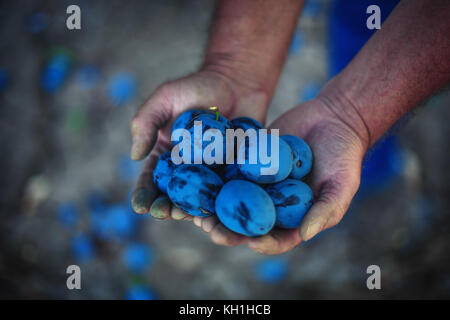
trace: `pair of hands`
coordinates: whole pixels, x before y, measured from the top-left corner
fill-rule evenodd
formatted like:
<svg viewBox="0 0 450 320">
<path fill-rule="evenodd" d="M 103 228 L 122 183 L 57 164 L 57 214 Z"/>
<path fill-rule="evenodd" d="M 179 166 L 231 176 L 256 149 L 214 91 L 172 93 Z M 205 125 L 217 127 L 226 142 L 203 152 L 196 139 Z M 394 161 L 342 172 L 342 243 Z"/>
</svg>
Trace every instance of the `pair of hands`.
<svg viewBox="0 0 450 320">
<path fill-rule="evenodd" d="M 149 212 L 156 219 L 190 220 L 208 234 L 214 243 L 229 246 L 247 244 L 251 249 L 264 254 L 278 254 L 291 250 L 303 240 L 309 240 L 318 233 L 337 224 L 346 212 L 359 186 L 362 160 L 367 147 L 362 134 L 356 130 L 345 115 L 350 111 L 341 99 L 331 99 L 325 94 L 321 94 L 315 99 L 297 106 L 284 114 L 272 123 L 269 128 L 279 128 L 280 134 L 292 134 L 304 139 L 311 147 L 313 154 L 313 169 L 307 180 L 315 195 L 315 202 L 297 229 L 283 229 L 275 228 L 268 234 L 260 237 L 250 238 L 230 231 L 214 216 L 203 218 L 190 216 L 174 206 L 166 196 L 158 196 L 158 190 L 153 181 L 153 171 L 159 156 L 171 148 L 170 134 L 172 123 L 178 115 L 186 110 L 196 107 L 218 106 L 222 115 L 230 119 L 241 116 L 250 116 L 264 124 L 268 100 L 264 95 L 245 87 L 218 73 L 210 71 L 201 71 L 187 77 L 164 84 L 158 88 L 136 114 L 131 123 L 131 128 L 133 139 L 131 154 L 132 159 L 141 160 L 149 154 L 132 196 L 132 206 L 135 212 L 141 214 Z"/>
</svg>

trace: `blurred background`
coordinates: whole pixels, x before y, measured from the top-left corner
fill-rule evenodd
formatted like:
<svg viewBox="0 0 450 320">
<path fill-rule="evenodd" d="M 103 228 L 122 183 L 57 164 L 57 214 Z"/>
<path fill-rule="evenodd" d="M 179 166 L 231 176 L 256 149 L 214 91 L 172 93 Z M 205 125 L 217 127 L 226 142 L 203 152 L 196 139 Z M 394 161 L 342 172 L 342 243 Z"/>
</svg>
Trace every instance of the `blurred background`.
<svg viewBox="0 0 450 320">
<path fill-rule="evenodd" d="M 129 207 L 130 194 L 142 164 L 129 159 L 130 141 L 129 122 L 137 109 L 160 83 L 195 71 L 201 63 L 215 2 L 206 0 L 99 1 L 1 1 L 0 6 L 0 170 L 0 298 L 90 299 L 224 299 L 387 298 L 450 298 L 450 290 L 449 142 L 450 92 L 444 89 L 403 119 L 369 153 L 365 161 L 361 188 L 349 211 L 339 225 L 285 254 L 273 257 L 263 256 L 243 247 L 228 248 L 214 245 L 207 236 L 190 222 L 156 221 L 147 216 L 136 216 Z M 379 4 L 384 20 L 397 1 L 346 1 L 308 0 L 294 35 L 286 64 L 268 115 L 268 122 L 302 101 L 314 98 L 326 81 L 346 64 L 373 32 L 365 28 L 368 4 Z M 72 4 L 80 5 L 82 29 L 71 31 L 66 28 L 66 8 Z M 81 290 L 68 290 L 66 268 L 74 263 L 82 269 Z M 367 290 L 367 267 L 374 264 L 381 267 L 381 290 Z"/>
</svg>

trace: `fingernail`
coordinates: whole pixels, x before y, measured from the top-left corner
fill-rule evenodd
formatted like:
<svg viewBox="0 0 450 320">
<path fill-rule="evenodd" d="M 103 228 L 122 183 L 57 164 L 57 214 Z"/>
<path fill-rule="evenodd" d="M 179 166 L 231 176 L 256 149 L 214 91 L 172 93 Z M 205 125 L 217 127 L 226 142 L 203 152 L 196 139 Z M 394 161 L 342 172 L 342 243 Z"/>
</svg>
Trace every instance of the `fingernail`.
<svg viewBox="0 0 450 320">
<path fill-rule="evenodd" d="M 198 217 L 194 217 L 194 224 L 199 227 L 201 227 L 202 219 L 203 218 Z"/>
<path fill-rule="evenodd" d="M 142 159 L 142 155 L 144 151 L 145 145 L 142 143 L 138 141 L 134 141 L 132 145 L 131 152 L 130 157 L 131 155 L 131 159 L 136 160 L 140 160 Z"/>
<path fill-rule="evenodd" d="M 131 204 L 134 211 L 139 214 L 144 214 L 148 212 L 149 210 L 151 199 L 152 192 L 148 189 L 140 189 L 133 192 Z"/>
<path fill-rule="evenodd" d="M 151 206 L 150 210 L 150 214 L 155 218 L 161 220 L 167 219 L 169 217 L 170 213 L 171 206 L 170 201 L 167 197 L 163 196 L 160 196 L 155 200 Z"/>
<path fill-rule="evenodd" d="M 306 238 L 303 240 L 307 241 L 314 237 L 322 228 L 322 224 L 317 222 L 315 222 L 308 226 L 306 234 Z"/>
<path fill-rule="evenodd" d="M 181 209 L 174 207 L 172 209 L 171 215 L 172 219 L 177 220 L 183 220 L 186 216 L 186 215 Z"/>
<path fill-rule="evenodd" d="M 211 232 L 211 231 L 218 222 L 215 218 L 205 218 L 203 221 L 201 226 L 203 231 L 207 233 Z"/>
<path fill-rule="evenodd" d="M 272 236 L 267 234 L 267 235 L 260 236 L 255 238 L 250 238 L 248 244 L 249 248 L 260 253 L 264 253 L 267 249 L 271 247 L 276 246 L 276 244 Z"/>
</svg>

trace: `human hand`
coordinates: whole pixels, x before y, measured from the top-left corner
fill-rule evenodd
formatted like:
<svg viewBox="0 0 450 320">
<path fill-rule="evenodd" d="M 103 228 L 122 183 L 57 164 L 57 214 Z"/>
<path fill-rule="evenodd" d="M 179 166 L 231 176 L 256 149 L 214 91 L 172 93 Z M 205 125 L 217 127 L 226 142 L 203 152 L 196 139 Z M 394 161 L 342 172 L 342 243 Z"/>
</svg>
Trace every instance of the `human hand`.
<svg viewBox="0 0 450 320">
<path fill-rule="evenodd" d="M 225 117 L 252 116 L 262 122 L 265 116 L 266 99 L 260 99 L 258 94 L 246 96 L 246 99 L 236 99 L 236 93 L 228 82 L 219 75 L 199 73 L 164 85 L 156 91 L 138 112 L 132 122 L 133 143 L 132 154 L 133 159 L 141 159 L 151 150 L 132 197 L 132 207 L 138 213 L 145 213 L 150 210 L 151 215 L 158 219 L 191 220 L 211 237 L 212 241 L 220 245 L 233 246 L 248 243 L 250 248 L 263 254 L 279 254 L 290 250 L 304 240 L 308 240 L 321 231 L 337 224 L 345 213 L 359 185 L 362 159 L 368 146 L 367 132 L 351 107 L 323 96 L 298 106 L 278 118 L 270 127 L 280 129 L 280 134 L 292 134 L 303 138 L 311 147 L 314 157 L 313 169 L 308 181 L 315 194 L 315 203 L 304 219 L 299 229 L 282 229 L 276 228 L 268 234 L 261 237 L 251 238 L 235 233 L 228 229 L 214 216 L 204 218 L 191 216 L 174 206 L 166 196 L 156 198 L 158 191 L 152 180 L 153 171 L 159 156 L 170 148 L 170 128 L 176 116 L 186 110 L 196 106 L 204 106 L 219 105 L 221 112 Z"/>
<path fill-rule="evenodd" d="M 280 134 L 290 134 L 298 136 L 305 140 L 311 147 L 313 154 L 313 168 L 307 182 L 311 187 L 315 195 L 315 202 L 303 220 L 299 229 L 285 229 L 275 228 L 268 234 L 260 237 L 250 238 L 244 237 L 228 230 L 218 222 L 216 217 L 201 218 L 195 217 L 194 222 L 207 232 L 213 228 L 220 231 L 210 235 L 214 242 L 227 245 L 235 245 L 248 242 L 248 246 L 255 251 L 265 254 L 279 254 L 290 250 L 296 246 L 303 240 L 309 240 L 318 233 L 334 226 L 340 221 L 347 210 L 359 186 L 362 160 L 369 144 L 367 131 L 361 119 L 355 111 L 349 101 L 342 103 L 343 99 L 334 99 L 340 102 L 333 101 L 324 95 L 300 105 L 281 116 L 269 127 L 280 129 Z"/>
</svg>

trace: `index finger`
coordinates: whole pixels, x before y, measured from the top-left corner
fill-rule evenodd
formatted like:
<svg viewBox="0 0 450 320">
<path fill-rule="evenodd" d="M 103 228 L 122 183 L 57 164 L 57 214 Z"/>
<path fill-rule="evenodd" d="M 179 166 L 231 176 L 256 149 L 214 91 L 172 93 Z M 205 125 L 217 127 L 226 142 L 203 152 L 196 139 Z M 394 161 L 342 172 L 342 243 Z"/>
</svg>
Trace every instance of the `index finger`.
<svg viewBox="0 0 450 320">
<path fill-rule="evenodd" d="M 131 129 L 132 137 L 131 158 L 134 160 L 141 160 L 151 151 L 155 143 L 157 143 L 158 131 L 165 126 L 170 118 L 171 110 L 171 105 L 166 103 L 163 97 L 163 89 L 157 89 L 143 106 L 142 105 L 133 118 L 130 125 Z"/>
<path fill-rule="evenodd" d="M 159 144 L 152 151 L 147 159 L 139 178 L 135 188 L 132 194 L 131 205 L 134 211 L 139 214 L 144 214 L 148 212 L 153 201 L 155 199 L 159 192 L 158 188 L 155 184 L 153 180 L 153 171 L 156 165 L 161 154 L 166 153 L 167 148 Z"/>
</svg>

